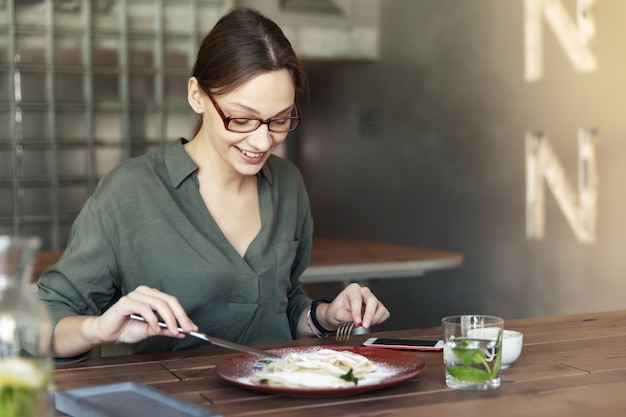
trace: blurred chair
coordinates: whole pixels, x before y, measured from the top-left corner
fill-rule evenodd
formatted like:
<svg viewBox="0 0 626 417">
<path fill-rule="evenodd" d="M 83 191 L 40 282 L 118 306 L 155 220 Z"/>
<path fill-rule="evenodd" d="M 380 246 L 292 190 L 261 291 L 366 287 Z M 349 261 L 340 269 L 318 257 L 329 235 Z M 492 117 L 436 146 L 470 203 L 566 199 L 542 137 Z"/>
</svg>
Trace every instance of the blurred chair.
<svg viewBox="0 0 626 417">
<path fill-rule="evenodd" d="M 53 250 L 49 251 L 39 251 L 37 255 L 33 269 L 32 278 L 32 282 L 36 282 L 45 270 L 50 266 L 54 264 L 59 260 L 62 255 L 64 251 L 62 250 Z"/>
</svg>

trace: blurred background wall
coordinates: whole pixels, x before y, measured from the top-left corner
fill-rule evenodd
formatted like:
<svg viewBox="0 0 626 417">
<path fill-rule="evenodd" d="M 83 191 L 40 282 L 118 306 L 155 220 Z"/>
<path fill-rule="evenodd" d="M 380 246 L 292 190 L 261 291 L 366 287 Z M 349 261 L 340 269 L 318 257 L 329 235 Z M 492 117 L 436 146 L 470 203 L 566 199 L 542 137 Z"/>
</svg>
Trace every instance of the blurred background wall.
<svg viewBox="0 0 626 417">
<path fill-rule="evenodd" d="M 312 73 L 311 105 L 298 142 L 301 165 L 309 187 L 318 234 L 348 236 L 460 251 L 466 258 L 462 267 L 411 279 L 371 282 L 372 288 L 393 308 L 389 326 L 438 324 L 442 316 L 458 313 L 487 313 L 512 318 L 623 308 L 626 289 L 624 249 L 626 198 L 622 188 L 626 173 L 626 55 L 624 19 L 626 15 L 626 3 L 619 0 L 578 1 L 420 0 L 380 1 L 380 57 L 375 62 L 316 71 Z M 595 244 L 578 240 L 549 186 L 545 188 L 545 233 L 542 239 L 528 239 L 526 228 L 526 134 L 541 131 L 553 149 L 576 199 L 580 200 L 579 175 L 590 180 L 589 174 L 580 174 L 578 130 L 596 129 L 597 194 Z M 586 15 L 595 22 L 595 33 L 580 50 L 590 52 L 597 61 L 596 70 L 582 70 L 571 62 L 547 16 L 560 6 L 574 32 L 579 36 L 578 7 L 587 7 Z M 540 8 L 543 76 L 530 82 L 525 71 L 525 7 Z"/>
<path fill-rule="evenodd" d="M 123 160 L 191 132 L 195 117 L 186 104 L 186 81 L 200 39 L 222 13 L 234 4 L 253 5 L 277 21 L 307 63 L 311 95 L 299 98 L 305 121 L 282 152 L 300 166 L 309 190 L 317 235 L 352 237 L 462 252 L 465 258 L 464 266 L 413 278 L 368 282 L 392 312 L 392 318 L 380 329 L 436 325 L 442 316 L 457 313 L 489 313 L 511 318 L 623 308 L 625 257 L 623 251 L 626 203 L 622 183 L 626 175 L 626 45 L 626 2 L 615 0 L 314 0 L 171 1 L 123 0 L 22 1 L 0 0 L 0 233 L 40 234 L 47 248 L 63 248 L 71 222 L 101 176 Z M 527 135 L 550 145 L 562 175 L 560 181 L 539 169 L 546 204 L 534 206 L 546 221 L 543 238 L 527 236 Z M 582 242 L 564 213 L 564 207 L 574 208 L 574 223 L 590 232 L 593 239 Z M 526 37 L 534 33 L 533 63 L 544 72 L 529 74 Z M 594 157 L 580 158 L 579 134 L 583 128 Z M 308 287 L 312 294 L 333 294 L 337 290 L 328 284 Z M 569 206 L 556 198 L 555 189 L 570 197 Z M 569 57 L 573 50 L 580 62 Z"/>
</svg>

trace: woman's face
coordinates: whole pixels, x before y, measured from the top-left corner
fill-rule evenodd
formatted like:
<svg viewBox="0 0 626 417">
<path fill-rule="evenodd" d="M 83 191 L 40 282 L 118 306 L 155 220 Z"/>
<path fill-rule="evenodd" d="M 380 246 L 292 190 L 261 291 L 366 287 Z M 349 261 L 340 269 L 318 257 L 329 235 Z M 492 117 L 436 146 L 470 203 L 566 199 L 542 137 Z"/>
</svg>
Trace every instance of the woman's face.
<svg viewBox="0 0 626 417">
<path fill-rule="evenodd" d="M 236 133 L 225 129 L 223 120 L 217 109 L 209 97 L 205 93 L 202 97 L 204 113 L 203 128 L 198 135 L 212 148 L 209 153 L 213 163 L 219 163 L 227 169 L 231 169 L 242 175 L 256 175 L 270 155 L 287 137 L 287 133 L 278 133 L 269 131 L 267 124 L 261 124 L 255 131 L 247 133 Z M 256 118 L 264 120 L 275 118 L 291 116 L 295 100 L 295 88 L 290 73 L 286 70 L 279 70 L 258 75 L 236 89 L 226 94 L 212 96 L 215 102 L 225 116 L 233 118 Z"/>
</svg>

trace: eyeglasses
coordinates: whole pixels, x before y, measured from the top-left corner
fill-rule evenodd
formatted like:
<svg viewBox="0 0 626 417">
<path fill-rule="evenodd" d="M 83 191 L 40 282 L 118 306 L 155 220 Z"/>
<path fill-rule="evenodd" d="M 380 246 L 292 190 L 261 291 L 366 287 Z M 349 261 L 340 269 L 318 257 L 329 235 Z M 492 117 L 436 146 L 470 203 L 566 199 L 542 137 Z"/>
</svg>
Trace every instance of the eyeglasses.
<svg viewBox="0 0 626 417">
<path fill-rule="evenodd" d="M 265 120 L 256 118 L 247 118 L 226 116 L 212 96 L 208 95 L 210 99 L 223 121 L 225 129 L 232 132 L 243 133 L 247 133 L 252 132 L 259 128 L 262 124 L 267 124 L 269 131 L 276 133 L 285 133 L 293 131 L 299 126 L 301 119 L 297 102 L 294 102 L 296 115 L 293 117 L 282 117 L 269 119 Z"/>
</svg>

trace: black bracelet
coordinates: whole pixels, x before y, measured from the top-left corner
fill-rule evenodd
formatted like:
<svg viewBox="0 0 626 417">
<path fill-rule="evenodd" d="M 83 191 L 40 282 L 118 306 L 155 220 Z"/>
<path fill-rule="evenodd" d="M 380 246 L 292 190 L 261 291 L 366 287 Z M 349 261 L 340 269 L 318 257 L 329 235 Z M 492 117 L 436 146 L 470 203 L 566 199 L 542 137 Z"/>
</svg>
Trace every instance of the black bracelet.
<svg viewBox="0 0 626 417">
<path fill-rule="evenodd" d="M 320 302 L 329 303 L 330 303 L 334 300 L 331 298 L 321 298 L 323 299 L 316 300 L 312 302 L 311 306 L 310 315 L 314 325 L 320 332 L 324 335 L 328 334 L 332 332 L 324 328 L 318 321 L 316 312 L 317 306 Z"/>
</svg>

